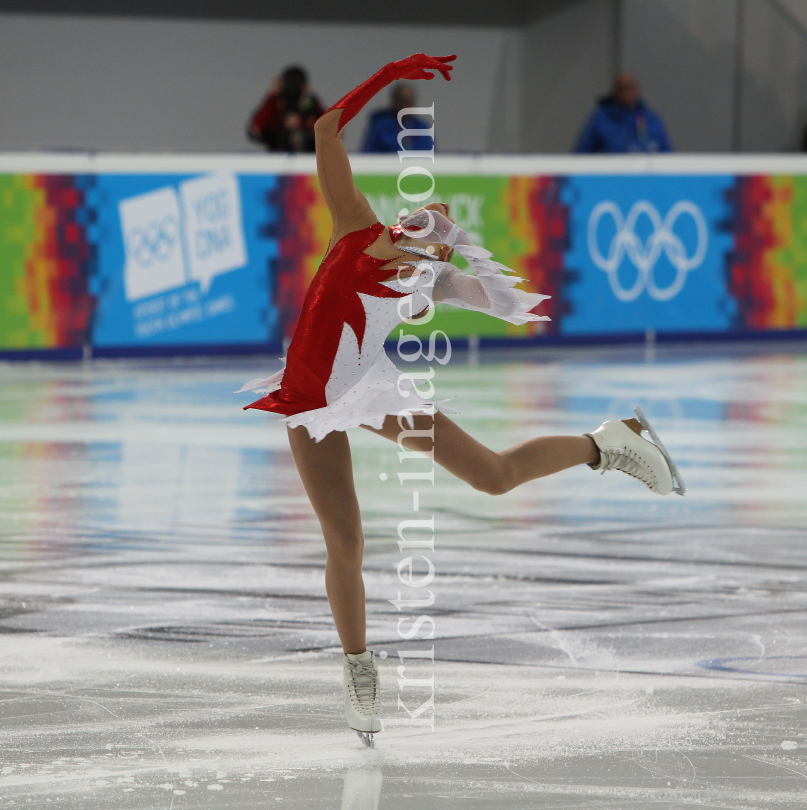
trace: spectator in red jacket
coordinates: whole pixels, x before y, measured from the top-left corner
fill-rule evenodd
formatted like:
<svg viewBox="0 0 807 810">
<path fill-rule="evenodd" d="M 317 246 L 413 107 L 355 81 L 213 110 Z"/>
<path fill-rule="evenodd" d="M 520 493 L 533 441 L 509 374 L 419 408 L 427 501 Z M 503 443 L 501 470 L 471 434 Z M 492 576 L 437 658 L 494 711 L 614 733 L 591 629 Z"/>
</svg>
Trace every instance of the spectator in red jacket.
<svg viewBox="0 0 807 810">
<path fill-rule="evenodd" d="M 293 66 L 286 69 L 273 85 L 262 105 L 253 115 L 248 127 L 248 135 L 251 140 L 264 144 L 268 151 L 297 152 L 315 152 L 314 125 L 317 119 L 324 113 L 324 109 L 318 98 L 309 91 L 307 74 L 301 67 Z"/>
</svg>

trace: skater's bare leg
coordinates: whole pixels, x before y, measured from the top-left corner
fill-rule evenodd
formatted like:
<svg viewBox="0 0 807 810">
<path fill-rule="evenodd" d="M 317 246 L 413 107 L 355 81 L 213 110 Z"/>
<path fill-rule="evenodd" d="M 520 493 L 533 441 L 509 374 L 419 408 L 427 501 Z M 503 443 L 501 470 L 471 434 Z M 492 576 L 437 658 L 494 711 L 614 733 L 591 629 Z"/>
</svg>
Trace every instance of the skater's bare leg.
<svg viewBox="0 0 807 810">
<path fill-rule="evenodd" d="M 430 431 L 434 427 L 434 444 L 430 436 L 408 436 L 401 440 L 404 447 L 428 453 L 434 449 L 434 460 L 444 468 L 476 489 L 491 494 L 502 494 L 525 482 L 585 463 L 596 463 L 599 458 L 599 451 L 594 441 L 586 436 L 552 436 L 535 438 L 500 452 L 492 451 L 472 437 L 446 416 L 439 412 L 434 415 L 414 414 L 415 430 Z M 368 429 L 396 442 L 408 423 L 402 419 L 404 428 L 400 427 L 397 416 L 388 416 L 380 430 Z"/>
<path fill-rule="evenodd" d="M 364 544 L 359 506 L 355 491 L 350 448 L 346 432 L 334 431 L 316 443 L 304 427 L 288 428 L 291 450 L 306 491 L 320 523 L 327 548 L 326 589 L 330 605 L 344 652 L 354 654 L 363 653 L 366 647 L 365 593 L 361 570 Z"/>
</svg>

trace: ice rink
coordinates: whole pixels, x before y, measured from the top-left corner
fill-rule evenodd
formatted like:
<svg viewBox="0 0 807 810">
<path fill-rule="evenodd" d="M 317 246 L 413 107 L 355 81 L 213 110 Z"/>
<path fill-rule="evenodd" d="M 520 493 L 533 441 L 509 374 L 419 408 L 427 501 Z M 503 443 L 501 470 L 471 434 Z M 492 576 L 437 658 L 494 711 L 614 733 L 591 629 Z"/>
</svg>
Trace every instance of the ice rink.
<svg viewBox="0 0 807 810">
<path fill-rule="evenodd" d="M 479 494 L 438 469 L 434 482 L 399 482 L 398 472 L 431 469 L 427 459 L 398 461 L 396 446 L 362 430 L 351 431 L 357 486 L 365 520 L 369 646 L 381 655 L 384 717 L 399 722 L 411 714 L 432 726 L 392 724 L 365 750 L 343 719 L 340 652 L 324 592 L 324 544 L 292 462 L 280 418 L 240 408 L 251 396 L 231 394 L 245 381 L 279 367 L 263 359 L 0 364 L 0 806 L 87 810 L 319 808 L 361 810 L 532 808 L 805 808 L 807 795 L 807 347 L 784 345 L 660 347 L 653 357 L 636 348 L 457 355 L 436 373 L 437 398 L 454 396 L 461 426 L 497 450 L 542 433 L 581 433 L 642 406 L 681 468 L 689 494 L 659 498 L 625 475 L 577 468 L 498 497 Z M 399 551 L 396 531 L 403 520 L 434 518 L 434 550 Z M 421 551 L 434 566 L 434 581 L 416 591 L 400 584 L 397 568 L 412 554 L 416 578 L 428 573 Z M 434 621 L 435 639 L 402 638 L 422 613 Z M 392 605 L 402 591 L 407 600 L 431 590 L 434 604 L 416 609 Z M 405 655 L 434 646 L 434 662 Z"/>
</svg>

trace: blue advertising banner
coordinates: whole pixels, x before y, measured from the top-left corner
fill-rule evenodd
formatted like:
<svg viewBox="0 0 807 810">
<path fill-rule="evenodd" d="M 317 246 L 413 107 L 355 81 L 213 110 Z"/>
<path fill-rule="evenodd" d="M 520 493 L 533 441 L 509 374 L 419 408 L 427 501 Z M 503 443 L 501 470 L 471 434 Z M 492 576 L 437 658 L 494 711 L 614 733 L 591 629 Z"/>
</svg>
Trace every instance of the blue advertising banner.
<svg viewBox="0 0 807 810">
<path fill-rule="evenodd" d="M 266 227 L 269 201 L 278 182 L 277 176 L 220 173 L 204 175 L 98 175 L 90 202 L 99 215 L 92 238 L 97 248 L 97 270 L 91 281 L 91 291 L 97 298 L 92 341 L 96 347 L 267 343 L 277 339 L 277 317 L 270 292 L 271 264 L 276 256 L 277 242 Z"/>
<path fill-rule="evenodd" d="M 575 176 L 564 179 L 563 197 L 568 209 L 569 248 L 564 261 L 571 278 L 563 293 L 571 308 L 562 321 L 561 334 L 643 332 L 647 329 L 672 332 L 694 330 L 705 331 L 730 329 L 737 308 L 727 289 L 727 265 L 733 245 L 729 196 L 735 180 L 730 176 L 621 176 Z"/>
</svg>

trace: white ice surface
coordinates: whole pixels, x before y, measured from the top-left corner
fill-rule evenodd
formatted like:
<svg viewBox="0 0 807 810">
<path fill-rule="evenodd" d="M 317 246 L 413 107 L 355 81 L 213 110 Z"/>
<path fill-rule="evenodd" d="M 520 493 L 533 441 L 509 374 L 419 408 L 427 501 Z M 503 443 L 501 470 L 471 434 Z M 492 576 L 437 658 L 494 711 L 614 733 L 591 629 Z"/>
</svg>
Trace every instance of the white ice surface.
<svg viewBox="0 0 807 810">
<path fill-rule="evenodd" d="M 399 463 L 394 446 L 363 430 L 351 432 L 357 488 L 365 521 L 369 644 L 380 653 L 386 717 L 405 718 L 397 697 L 413 709 L 415 692 L 398 691 L 398 655 L 433 643 L 400 640 L 394 600 L 398 594 L 396 527 L 405 518 L 435 516 L 434 584 L 435 663 L 407 670 L 407 677 L 435 675 L 435 729 L 392 727 L 377 736 L 376 751 L 365 751 L 343 720 L 337 640 L 324 595 L 324 546 L 289 453 L 283 423 L 275 416 L 239 410 L 251 395 L 232 396 L 240 381 L 274 370 L 265 360 L 0 365 L 0 807 L 114 808 L 382 808 L 805 808 L 807 801 L 807 348 L 693 347 L 659 351 L 651 362 L 637 350 L 485 354 L 476 366 L 459 354 L 435 376 L 438 398 L 455 395 L 461 426 L 497 450 L 543 433 L 581 433 L 642 406 L 678 463 L 690 489 L 686 497 L 657 498 L 627 476 L 574 469 L 495 498 L 479 494 L 438 469 L 435 486 L 419 489 L 419 513 L 413 513 L 412 486 L 398 484 Z"/>
</svg>

